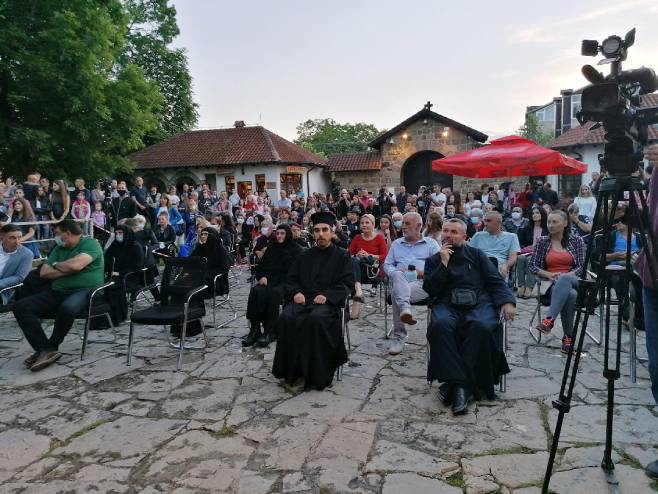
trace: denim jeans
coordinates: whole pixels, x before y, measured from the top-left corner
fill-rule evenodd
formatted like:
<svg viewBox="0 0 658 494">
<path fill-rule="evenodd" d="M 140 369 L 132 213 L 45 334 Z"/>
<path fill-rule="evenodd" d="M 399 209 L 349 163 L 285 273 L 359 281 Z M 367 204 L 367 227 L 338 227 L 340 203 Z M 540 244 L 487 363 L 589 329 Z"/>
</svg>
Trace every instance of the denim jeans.
<svg viewBox="0 0 658 494">
<path fill-rule="evenodd" d="M 643 288 L 644 321 L 645 327 L 646 344 L 649 362 L 648 367 L 652 385 L 652 391 L 656 404 L 658 404 L 658 286 L 651 288 Z"/>
</svg>

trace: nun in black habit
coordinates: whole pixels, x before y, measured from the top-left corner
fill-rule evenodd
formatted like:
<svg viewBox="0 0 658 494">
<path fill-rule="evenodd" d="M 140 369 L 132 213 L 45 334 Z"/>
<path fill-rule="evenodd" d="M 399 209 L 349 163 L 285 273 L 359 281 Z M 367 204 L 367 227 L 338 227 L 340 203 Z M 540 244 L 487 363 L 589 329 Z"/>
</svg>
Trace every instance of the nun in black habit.
<svg viewBox="0 0 658 494">
<path fill-rule="evenodd" d="M 254 273 L 256 284 L 251 288 L 248 299 L 246 316 L 250 323 L 250 330 L 248 335 L 243 338 L 242 345 L 246 347 L 254 345 L 261 347 L 266 347 L 276 339 L 276 324 L 280 304 L 284 294 L 286 277 L 294 260 L 304 251 L 292 238 L 292 233 L 288 224 L 280 224 L 276 229 L 261 260 L 256 266 Z M 261 335 L 261 324 L 265 330 Z"/>
<path fill-rule="evenodd" d="M 278 340 L 273 365 L 273 375 L 293 386 L 298 379 L 303 379 L 305 388 L 323 389 L 331 384 L 336 368 L 348 361 L 342 335 L 340 313 L 347 297 L 353 291 L 354 281 L 349 253 L 333 244 L 335 219 L 334 215 L 328 212 L 317 212 L 311 217 L 316 245 L 302 253 L 293 263 L 286 280 L 286 294 L 292 300 L 284 309 L 277 322 Z"/>
<path fill-rule="evenodd" d="M 500 376 L 509 372 L 500 334 L 499 318 L 501 310 L 507 319 L 514 318 L 516 298 L 485 253 L 466 244 L 466 226 L 463 221 L 453 219 L 445 222 L 442 231 L 442 247 L 440 252 L 426 260 L 423 288 L 432 298 L 432 321 L 428 328 L 427 337 L 430 347 L 430 356 L 427 375 L 429 383 L 436 380 L 442 383 L 439 395 L 446 405 L 452 404 L 454 414 L 466 412 L 469 400 L 473 397 L 479 399 L 483 396 L 489 399 L 494 399 L 494 386 L 499 380 Z"/>
</svg>

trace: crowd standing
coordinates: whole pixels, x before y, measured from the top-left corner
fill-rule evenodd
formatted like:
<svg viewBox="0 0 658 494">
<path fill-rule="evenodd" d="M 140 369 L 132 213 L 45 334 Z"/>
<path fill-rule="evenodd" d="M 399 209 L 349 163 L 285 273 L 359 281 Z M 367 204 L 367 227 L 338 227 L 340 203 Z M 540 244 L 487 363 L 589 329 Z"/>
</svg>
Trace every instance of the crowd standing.
<svg viewBox="0 0 658 494">
<path fill-rule="evenodd" d="M 335 370 L 347 360 L 340 324 L 341 317 L 359 318 L 368 285 L 373 290 L 383 283 L 390 289 L 393 318 L 389 354 L 403 353 L 408 327 L 417 323 L 413 304 L 429 303 L 432 312 L 427 334 L 429 345 L 428 379 L 441 381 L 440 397 L 456 414 L 465 412 L 471 399 L 492 398 L 495 383 L 509 370 L 497 333 L 500 319 L 514 319 L 516 299 L 543 296 L 550 306 L 536 329 L 549 334 L 560 315 L 564 335 L 561 350 L 572 353 L 577 281 L 584 267 L 585 240 L 598 229 L 593 223 L 597 203 L 598 173 L 574 197 L 559 197 L 548 182 L 534 181 L 516 190 L 512 183 L 483 185 L 463 194 L 437 184 L 414 191 L 382 185 L 377 191 L 336 189 L 332 194 L 282 190 L 276 199 L 261 191 L 241 197 L 236 191 L 216 191 L 206 183 L 176 185 L 164 191 L 137 176 L 131 185 L 122 180 L 97 181 L 90 190 L 83 179 L 76 179 L 71 187 L 62 180 L 51 180 L 34 172 L 20 185 L 8 177 L 0 187 L 0 218 L 2 245 L 0 256 L 0 288 L 23 282 L 13 304 L 14 315 L 34 351 L 24 363 L 35 372 L 61 358 L 57 348 L 84 307 L 90 291 L 108 279 L 120 279 L 124 274 L 145 267 L 152 279 L 158 275 L 157 264 L 163 259 L 186 256 L 207 258 L 209 283 L 217 273 L 227 274 L 232 266 L 249 266 L 253 283 L 246 310 L 249 326 L 242 345 L 265 347 L 278 339 L 272 373 L 292 385 L 301 379 L 306 387 L 322 389 L 331 384 Z M 646 329 L 654 396 L 658 404 L 657 294 L 646 267 L 649 257 L 640 252 L 639 271 L 632 283 L 635 290 L 644 294 L 645 305 L 636 304 L 635 325 Z M 623 205 L 618 211 L 616 231 L 602 244 L 612 250 L 605 262 L 624 263 L 626 238 L 634 233 Z M 50 315 L 56 319 L 53 334 L 47 338 L 39 320 Z M 650 197 L 655 223 L 657 192 Z M 188 329 L 189 337 L 201 332 L 200 325 Z M 43 262 L 30 272 L 33 257 Z M 172 335 L 179 336 L 181 327 L 171 326 Z M 642 249 L 634 236 L 634 255 Z M 3 293 L 3 303 L 10 303 L 11 295 Z M 229 293 L 228 280 L 219 293 Z M 119 322 L 127 314 L 113 314 Z"/>
</svg>

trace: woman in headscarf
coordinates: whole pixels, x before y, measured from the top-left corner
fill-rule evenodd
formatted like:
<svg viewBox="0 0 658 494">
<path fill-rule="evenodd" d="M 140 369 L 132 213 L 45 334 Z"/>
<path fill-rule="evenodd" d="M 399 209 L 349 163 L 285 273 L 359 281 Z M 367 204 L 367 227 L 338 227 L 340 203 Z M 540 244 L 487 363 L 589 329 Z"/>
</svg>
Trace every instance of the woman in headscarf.
<svg viewBox="0 0 658 494">
<path fill-rule="evenodd" d="M 196 244 L 188 257 L 204 257 L 207 261 L 207 269 L 204 283 L 210 288 L 203 292 L 203 298 L 199 297 L 194 297 L 191 302 L 192 306 L 203 306 L 205 315 L 205 306 L 203 299 L 212 297 L 214 278 L 219 274 L 225 274 L 217 281 L 216 290 L 216 294 L 223 295 L 228 293 L 228 282 L 227 278 L 230 265 L 227 251 L 223 246 L 216 230 L 206 225 L 206 226 L 198 229 L 196 237 Z M 196 336 L 202 332 L 201 324 L 201 320 L 189 322 L 186 328 L 186 337 Z M 179 339 L 181 330 L 181 325 L 172 325 L 171 330 L 171 335 Z"/>
<path fill-rule="evenodd" d="M 293 239 L 290 227 L 286 224 L 282 224 L 277 227 L 260 262 L 255 269 L 256 284 L 249 293 L 246 316 L 250 323 L 250 332 L 242 339 L 242 345 L 246 347 L 254 345 L 261 347 L 267 347 L 276 338 L 275 329 L 279 306 L 283 295 L 285 282 L 288 271 L 294 259 L 304 251 Z M 261 324 L 264 328 L 264 333 L 261 333 Z"/>
<path fill-rule="evenodd" d="M 118 277 L 122 278 L 126 273 L 140 270 L 144 267 L 145 257 L 144 249 L 135 239 L 135 234 L 130 226 L 124 224 L 116 227 L 113 240 L 105 253 L 104 262 L 106 274 L 114 278 Z M 128 280 L 128 282 L 132 282 L 136 280 Z"/>
</svg>

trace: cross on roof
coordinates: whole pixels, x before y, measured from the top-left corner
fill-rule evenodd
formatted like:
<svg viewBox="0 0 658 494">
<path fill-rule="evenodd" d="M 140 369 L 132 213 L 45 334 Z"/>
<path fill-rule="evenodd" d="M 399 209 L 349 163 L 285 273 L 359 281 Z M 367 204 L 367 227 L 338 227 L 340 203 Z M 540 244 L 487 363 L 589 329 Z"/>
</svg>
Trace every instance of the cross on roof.
<svg viewBox="0 0 658 494">
<path fill-rule="evenodd" d="M 427 110 L 431 110 L 431 109 L 434 105 L 429 101 L 424 105 L 424 109 Z"/>
</svg>

